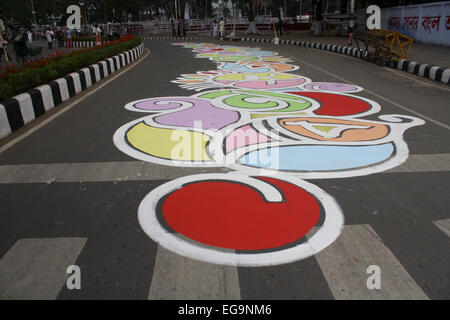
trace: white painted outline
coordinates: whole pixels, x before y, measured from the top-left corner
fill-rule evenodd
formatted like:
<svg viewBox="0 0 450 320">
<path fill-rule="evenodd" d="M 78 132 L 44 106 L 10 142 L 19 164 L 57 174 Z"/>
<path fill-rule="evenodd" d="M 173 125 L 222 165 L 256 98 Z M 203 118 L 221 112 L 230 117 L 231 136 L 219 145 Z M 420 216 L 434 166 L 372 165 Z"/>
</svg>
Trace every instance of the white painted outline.
<svg viewBox="0 0 450 320">
<path fill-rule="evenodd" d="M 414 117 L 402 115 L 383 115 L 379 117 L 382 121 L 377 121 L 348 117 L 313 116 L 314 119 L 320 118 L 327 119 L 347 120 L 386 125 L 391 130 L 386 136 L 380 139 L 365 141 L 342 142 L 334 141 L 322 141 L 305 137 L 300 140 L 295 140 L 301 136 L 290 133 L 277 124 L 277 120 L 281 118 L 307 118 L 311 116 L 280 115 L 275 117 L 255 119 L 247 123 L 240 122 L 226 127 L 215 134 L 208 146 L 208 153 L 219 163 L 228 168 L 250 175 L 256 175 L 261 174 L 262 170 L 267 174 L 283 172 L 304 179 L 342 178 L 347 177 L 364 176 L 388 170 L 400 165 L 408 159 L 409 151 L 407 144 L 403 139 L 403 134 L 408 128 L 426 123 L 422 120 Z M 328 171 L 288 171 L 243 165 L 238 162 L 245 154 L 258 150 L 266 149 L 272 147 L 310 145 L 356 146 L 366 146 L 383 144 L 392 143 L 394 147 L 394 155 L 390 158 L 383 162 L 368 166 L 342 170 Z M 229 134 L 236 129 L 242 126 L 251 125 L 256 128 L 261 127 L 261 122 L 265 120 L 277 131 L 286 135 L 289 134 L 292 140 L 279 136 L 275 137 L 277 141 L 243 146 L 235 149 L 225 155 L 223 152 L 223 147 Z M 265 131 L 265 135 L 273 139 L 273 135 L 269 135 Z M 403 120 L 411 120 L 408 122 L 399 122 Z"/>
<path fill-rule="evenodd" d="M 152 114 L 128 123 L 117 130 L 113 137 L 115 145 L 123 152 L 137 159 L 170 166 L 197 167 L 227 167 L 239 171 L 239 173 L 219 174 L 201 174 L 179 178 L 159 186 L 150 192 L 142 201 L 138 210 L 139 223 L 145 232 L 155 241 L 167 249 L 192 259 L 224 265 L 257 267 L 284 264 L 300 260 L 316 254 L 334 242 L 341 232 L 344 222 L 343 212 L 334 199 L 320 188 L 299 178 L 340 178 L 367 175 L 387 170 L 402 164 L 408 157 L 409 151 L 406 143 L 403 139 L 403 133 L 408 128 L 424 124 L 423 120 L 414 117 L 402 115 L 379 115 L 380 121 L 367 120 L 362 117 L 380 112 L 381 108 L 379 104 L 369 99 L 351 94 L 362 91 L 361 87 L 353 85 L 355 90 L 335 92 L 315 87 L 311 79 L 296 75 L 308 81 L 296 87 L 301 92 L 318 92 L 331 93 L 365 101 L 370 105 L 370 109 L 359 114 L 347 116 L 325 116 L 313 114 L 321 106 L 316 100 L 303 96 L 286 93 L 281 90 L 233 88 L 236 83 L 222 84 L 220 89 L 204 91 L 191 96 L 179 97 L 159 97 L 171 100 L 160 103 L 180 103 L 179 107 L 167 110 L 144 110 L 136 108 L 134 104 L 155 98 L 144 99 L 128 103 L 125 107 L 127 110 Z M 267 176 L 296 185 L 313 195 L 321 204 L 324 210 L 324 222 L 317 232 L 304 243 L 278 251 L 247 254 L 221 251 L 184 240 L 169 232 L 159 223 L 156 210 L 158 203 L 163 197 L 188 183 L 209 180 L 224 180 L 242 182 L 257 189 L 267 201 L 278 201 L 282 198 L 280 192 L 269 183 L 250 177 L 250 175 L 261 177 Z M 304 145 L 344 145 L 367 146 L 391 142 L 394 146 L 394 156 L 383 162 L 365 167 L 342 170 L 315 172 L 282 172 L 272 169 L 251 167 L 234 162 L 227 164 L 230 157 L 238 161 L 244 154 L 273 146 Z M 210 162 L 186 161 L 176 161 L 150 156 L 131 147 L 125 140 L 125 134 L 131 127 L 143 121 L 153 127 L 200 132 L 211 137 L 205 151 L 214 159 Z M 376 140 L 344 142 L 334 141 L 321 141 L 296 135 L 278 125 L 277 119 L 298 117 L 347 120 L 386 125 L 390 131 L 385 137 Z M 155 123 L 154 118 L 166 114 L 177 112 L 191 108 L 194 104 L 181 100 L 194 98 L 205 100 L 220 109 L 236 111 L 240 114 L 239 120 L 219 130 L 204 130 L 200 128 L 177 127 Z M 227 135 L 233 130 L 249 124 L 262 134 L 274 138 L 262 124 L 264 120 L 278 133 L 273 141 L 237 148 L 226 155 L 222 154 Z M 205 57 L 203 53 L 198 53 L 205 44 L 174 43 L 193 48 L 197 58 L 207 58 L 216 63 L 218 70 L 205 78 L 211 82 L 204 84 L 182 84 L 181 87 L 198 91 L 217 87 L 213 80 L 220 73 L 227 74 L 240 72 L 219 70 L 227 63 L 238 63 L 245 67 L 245 61 L 227 61 L 215 60 L 213 56 Z M 279 104 L 273 108 L 249 109 L 232 107 L 223 103 L 224 99 L 243 93 L 257 97 L 252 102 L 263 102 L 266 98 Z M 310 107 L 305 110 L 280 113 L 287 105 L 286 100 L 299 103 L 299 98 L 311 103 Z M 214 45 L 215 47 L 239 49 L 235 56 L 246 56 L 245 51 L 256 51 L 260 48 L 252 48 Z M 203 95 L 226 90 L 231 93 L 213 99 L 199 98 Z M 293 60 L 272 54 L 273 61 L 286 65 Z M 258 56 L 256 60 L 249 60 L 247 64 L 270 61 L 270 56 Z M 283 94 L 297 99 L 292 99 L 267 96 L 262 92 Z M 270 114 L 266 117 L 252 119 L 251 114 Z M 313 89 L 305 90 L 305 85 L 312 85 Z M 334 83 L 326 82 L 317 82 L 318 87 L 323 83 Z M 282 73 L 298 70 L 294 70 L 275 72 Z M 184 78 L 178 78 L 174 83 Z M 285 89 L 291 91 L 293 87 Z"/>
<path fill-rule="evenodd" d="M 159 157 L 152 156 L 144 152 L 134 148 L 126 141 L 126 132 L 139 123 L 144 122 L 148 125 L 156 128 L 197 132 L 213 137 L 214 133 L 206 130 L 202 130 L 198 128 L 176 127 L 162 125 L 153 121 L 154 117 L 159 115 L 152 115 L 140 118 L 125 124 L 116 131 L 113 136 L 113 141 L 115 145 L 119 150 L 132 157 L 139 160 L 167 166 L 182 167 L 222 167 L 222 164 L 217 164 L 214 160 L 208 161 L 183 161 L 159 158 Z"/>
<path fill-rule="evenodd" d="M 242 254 L 215 250 L 186 241 L 167 231 L 159 222 L 156 215 L 156 210 L 158 203 L 162 197 L 180 188 L 187 183 L 209 180 L 226 180 L 240 182 L 251 185 L 259 190 L 267 197 L 274 193 L 280 193 L 275 188 L 262 189 L 261 183 L 271 185 L 264 181 L 243 175 L 234 174 L 202 174 L 183 177 L 173 180 L 154 189 L 144 198 L 139 207 L 138 212 L 139 223 L 146 234 L 160 245 L 171 251 L 189 258 L 205 262 L 223 265 L 250 267 L 272 266 L 289 263 L 307 258 L 316 254 L 334 242 L 340 234 L 344 224 L 344 217 L 341 209 L 335 200 L 323 190 L 316 186 L 305 181 L 286 175 L 280 175 L 274 178 L 296 185 L 313 195 L 322 205 L 325 217 L 322 225 L 316 233 L 305 242 L 296 246 L 282 250 L 266 253 Z"/>
</svg>

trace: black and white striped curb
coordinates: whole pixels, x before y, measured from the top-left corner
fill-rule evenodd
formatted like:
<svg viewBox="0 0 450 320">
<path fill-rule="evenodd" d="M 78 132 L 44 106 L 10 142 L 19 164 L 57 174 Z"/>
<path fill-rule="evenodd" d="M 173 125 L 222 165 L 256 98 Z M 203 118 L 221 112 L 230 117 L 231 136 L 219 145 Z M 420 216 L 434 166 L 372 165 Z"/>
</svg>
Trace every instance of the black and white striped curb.
<svg viewBox="0 0 450 320">
<path fill-rule="evenodd" d="M 141 39 L 146 40 L 194 40 L 194 38 L 192 37 L 144 37 Z"/>
<path fill-rule="evenodd" d="M 400 70 L 433 80 L 439 81 L 450 85 L 450 69 L 439 66 L 427 64 L 419 63 L 415 61 L 411 61 L 406 59 L 402 60 L 393 62 L 390 66 L 393 68 Z"/>
<path fill-rule="evenodd" d="M 362 54 L 360 50 L 356 48 L 354 48 L 329 44 L 312 42 L 301 41 L 289 40 L 283 40 L 285 39 L 279 41 L 280 44 L 286 44 L 306 47 L 313 48 L 330 51 L 347 55 L 355 57 L 361 57 Z M 274 41 L 273 39 L 253 38 L 241 38 L 241 41 L 256 42 L 260 42 L 273 43 Z"/>
<path fill-rule="evenodd" d="M 390 67 L 404 71 L 448 84 L 450 83 L 450 69 L 434 65 L 426 64 L 421 64 L 417 62 L 405 59 L 399 61 L 393 62 Z M 328 44 L 312 42 L 289 40 L 283 40 L 278 43 L 283 44 L 287 44 L 300 46 L 325 50 L 359 58 L 363 58 L 363 53 L 359 49 L 343 46 Z M 253 38 L 241 38 L 241 41 L 255 42 L 274 43 L 273 39 Z"/>
<path fill-rule="evenodd" d="M 93 41 L 73 41 L 71 47 L 76 48 L 90 48 L 95 46 L 95 42 Z M 64 47 L 68 47 L 68 42 L 66 41 L 64 41 Z"/>
<path fill-rule="evenodd" d="M 0 139 L 5 137 L 17 130 L 36 118 L 84 90 L 90 87 L 97 82 L 141 57 L 145 49 L 143 43 L 137 47 L 121 54 L 108 58 L 81 70 L 71 73 L 64 77 L 33 89 L 25 93 L 20 94 L 0 104 Z"/>
</svg>

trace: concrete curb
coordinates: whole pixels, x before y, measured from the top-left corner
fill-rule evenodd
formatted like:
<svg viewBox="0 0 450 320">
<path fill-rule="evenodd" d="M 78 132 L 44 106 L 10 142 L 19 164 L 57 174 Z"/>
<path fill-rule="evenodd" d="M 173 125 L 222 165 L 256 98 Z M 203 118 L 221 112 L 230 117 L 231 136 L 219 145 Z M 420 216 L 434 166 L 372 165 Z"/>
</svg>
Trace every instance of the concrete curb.
<svg viewBox="0 0 450 320">
<path fill-rule="evenodd" d="M 142 40 L 194 40 L 194 38 L 192 37 L 143 37 Z"/>
<path fill-rule="evenodd" d="M 412 61 L 405 59 L 404 60 L 396 61 L 391 64 L 390 67 L 410 73 L 415 74 L 419 76 L 433 80 L 442 82 L 446 84 L 450 84 L 450 69 L 435 65 L 419 63 L 415 61 Z"/>
<path fill-rule="evenodd" d="M 120 54 L 98 62 L 80 70 L 69 74 L 64 77 L 55 80 L 49 83 L 35 88 L 25 93 L 20 94 L 0 104 L 0 139 L 5 137 L 24 126 L 31 121 L 65 101 L 66 101 L 95 84 L 109 75 L 122 68 L 139 58 L 144 52 L 144 43 L 135 48 Z"/>
<path fill-rule="evenodd" d="M 71 48 L 90 48 L 95 46 L 95 42 L 93 41 L 73 41 L 72 44 Z M 64 43 L 64 47 L 67 48 L 68 48 L 68 43 L 65 39 Z"/>
<path fill-rule="evenodd" d="M 394 62 L 389 67 L 400 70 L 433 80 L 443 82 L 441 83 L 450 84 L 450 69 L 439 66 L 427 64 L 423 64 L 405 59 Z M 286 44 L 306 47 L 319 49 L 338 53 L 359 58 L 363 58 L 362 52 L 356 48 L 322 43 L 288 40 L 282 39 L 284 40 L 280 40 L 280 44 Z M 255 42 L 273 43 L 273 39 L 253 38 L 241 38 L 240 41 Z"/>
</svg>

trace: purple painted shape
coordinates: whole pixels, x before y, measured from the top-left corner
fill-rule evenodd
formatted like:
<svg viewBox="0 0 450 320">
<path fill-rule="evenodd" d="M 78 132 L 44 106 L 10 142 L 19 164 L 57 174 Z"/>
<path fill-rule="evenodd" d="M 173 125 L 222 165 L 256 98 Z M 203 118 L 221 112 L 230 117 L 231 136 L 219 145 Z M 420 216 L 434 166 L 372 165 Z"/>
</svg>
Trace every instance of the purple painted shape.
<svg viewBox="0 0 450 320">
<path fill-rule="evenodd" d="M 134 107 L 138 109 L 152 111 L 161 111 L 174 109 L 182 106 L 181 102 L 186 102 L 194 104 L 197 103 L 198 99 L 190 99 L 186 97 L 160 97 L 158 98 L 153 98 L 142 101 L 135 104 Z M 165 104 L 157 104 L 162 102 Z"/>
<path fill-rule="evenodd" d="M 149 99 L 136 104 L 136 108 L 152 111 L 161 110 L 170 110 L 181 106 L 180 102 L 187 102 L 193 104 L 193 106 L 187 109 L 158 116 L 153 119 L 156 122 L 165 125 L 188 127 L 194 128 L 194 122 L 201 122 L 201 128 L 209 130 L 217 130 L 222 128 L 229 124 L 236 122 L 239 118 L 239 113 L 234 111 L 221 109 L 215 107 L 207 100 L 198 98 L 178 97 L 166 97 L 162 98 Z M 155 104 L 162 101 L 170 103 L 166 105 L 161 105 Z"/>
<path fill-rule="evenodd" d="M 344 92 L 351 92 L 358 91 L 358 87 L 346 84 L 339 83 L 323 82 L 312 82 L 312 83 L 305 85 L 304 88 L 308 90 L 313 90 L 318 91 L 323 90 L 327 91 Z"/>
</svg>

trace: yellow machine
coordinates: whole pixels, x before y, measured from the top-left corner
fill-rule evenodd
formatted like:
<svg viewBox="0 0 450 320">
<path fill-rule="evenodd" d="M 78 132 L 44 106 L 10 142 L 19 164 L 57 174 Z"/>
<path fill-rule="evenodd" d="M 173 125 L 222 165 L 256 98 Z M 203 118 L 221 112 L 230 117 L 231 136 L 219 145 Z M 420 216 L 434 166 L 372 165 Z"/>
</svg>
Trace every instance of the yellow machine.
<svg viewBox="0 0 450 320">
<path fill-rule="evenodd" d="M 355 36 L 355 39 L 358 47 L 361 52 L 363 57 L 378 64 L 383 65 L 389 64 L 392 61 L 398 61 L 407 58 L 413 42 L 412 38 L 395 31 L 379 29 L 375 29 L 359 35 Z"/>
</svg>

